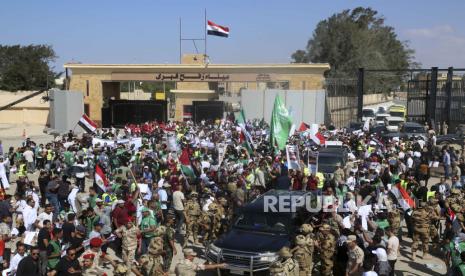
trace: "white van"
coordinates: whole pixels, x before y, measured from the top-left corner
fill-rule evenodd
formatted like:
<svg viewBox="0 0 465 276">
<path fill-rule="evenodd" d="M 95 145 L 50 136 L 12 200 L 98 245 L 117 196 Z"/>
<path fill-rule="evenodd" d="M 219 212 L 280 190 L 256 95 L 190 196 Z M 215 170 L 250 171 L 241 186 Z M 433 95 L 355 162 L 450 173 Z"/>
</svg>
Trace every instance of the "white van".
<svg viewBox="0 0 465 276">
<path fill-rule="evenodd" d="M 390 115 L 386 113 L 379 113 L 377 114 L 376 115 L 375 120 L 375 124 L 378 125 L 384 125 L 385 123 L 385 118 L 390 117 Z"/>
<path fill-rule="evenodd" d="M 384 119 L 386 128 L 389 132 L 398 132 L 400 128 L 400 125 L 404 123 L 405 122 L 403 117 L 397 117 L 389 116 Z"/>
<path fill-rule="evenodd" d="M 362 111 L 362 122 L 366 121 L 369 118 L 375 118 L 375 110 L 371 108 L 364 108 Z"/>
</svg>

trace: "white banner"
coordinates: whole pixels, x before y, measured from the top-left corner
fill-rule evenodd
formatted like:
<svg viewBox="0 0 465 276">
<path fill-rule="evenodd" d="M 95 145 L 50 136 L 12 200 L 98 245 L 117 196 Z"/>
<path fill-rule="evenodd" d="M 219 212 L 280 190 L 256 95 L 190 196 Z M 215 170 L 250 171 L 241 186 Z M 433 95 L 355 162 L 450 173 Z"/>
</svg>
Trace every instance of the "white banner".
<svg viewBox="0 0 465 276">
<path fill-rule="evenodd" d="M 136 150 L 140 148 L 142 144 L 142 138 L 140 137 L 136 137 L 138 138 L 125 139 L 115 140 L 117 141 L 107 139 L 95 138 L 92 139 L 92 145 L 95 147 L 98 143 L 100 146 L 104 146 L 105 144 L 110 147 L 114 147 L 119 144 L 127 144 L 131 145 L 134 144 Z"/>
</svg>

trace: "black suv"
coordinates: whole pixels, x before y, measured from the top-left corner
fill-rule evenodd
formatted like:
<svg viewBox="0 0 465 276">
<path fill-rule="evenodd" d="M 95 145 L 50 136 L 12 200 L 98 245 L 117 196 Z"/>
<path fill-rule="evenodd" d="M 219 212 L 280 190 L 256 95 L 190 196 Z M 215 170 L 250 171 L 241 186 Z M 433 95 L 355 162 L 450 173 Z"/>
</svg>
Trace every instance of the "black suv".
<svg viewBox="0 0 465 276">
<path fill-rule="evenodd" d="M 302 224 L 311 219 L 312 215 L 305 208 L 305 203 L 302 207 L 295 203 L 301 200 L 313 200 L 312 194 L 302 191 L 271 190 L 256 199 L 243 207 L 231 229 L 217 240 L 206 246 L 205 253 L 207 260 L 213 263 L 226 263 L 228 268 L 222 271 L 222 275 L 252 275 L 267 274 L 270 264 L 278 259 L 277 252 L 284 246 L 291 246 L 298 228 Z M 275 212 L 271 207 L 267 213 L 265 210 L 270 202 L 269 198 L 274 198 L 279 202 L 283 200 L 290 203 L 290 210 L 282 212 Z M 274 206 L 278 209 L 278 203 Z"/>
</svg>

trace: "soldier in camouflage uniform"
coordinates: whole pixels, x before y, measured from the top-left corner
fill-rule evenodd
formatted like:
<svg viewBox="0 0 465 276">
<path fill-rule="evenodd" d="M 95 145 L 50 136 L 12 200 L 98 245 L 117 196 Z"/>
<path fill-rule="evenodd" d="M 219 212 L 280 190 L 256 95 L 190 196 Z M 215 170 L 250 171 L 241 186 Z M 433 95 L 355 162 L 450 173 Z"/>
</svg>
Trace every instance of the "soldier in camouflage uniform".
<svg viewBox="0 0 465 276">
<path fill-rule="evenodd" d="M 395 208 L 397 207 L 395 206 L 389 210 L 387 215 L 387 219 L 391 228 L 393 233 L 397 236 L 399 233 L 401 221 L 401 215 L 399 209 Z"/>
<path fill-rule="evenodd" d="M 168 273 L 163 271 L 163 267 L 160 261 L 155 257 L 149 255 L 149 254 L 145 254 L 141 256 L 139 260 L 138 265 L 132 268 L 132 272 L 137 276 L 148 276 L 157 275 L 163 276 L 168 275 Z"/>
<path fill-rule="evenodd" d="M 295 239 L 296 247 L 292 248 L 293 257 L 297 262 L 299 266 L 299 275 L 302 276 L 310 276 L 312 272 L 313 264 L 313 250 L 311 253 L 309 250 L 307 239 L 305 236 L 301 235 L 297 235 Z"/>
<path fill-rule="evenodd" d="M 130 219 L 125 226 L 119 228 L 115 232 L 119 238 L 122 238 L 122 258 L 128 270 L 131 270 L 131 266 L 135 258 L 135 252 L 138 246 L 138 236 L 140 236 L 140 232 L 138 228 L 134 224 Z"/>
<path fill-rule="evenodd" d="M 332 272 L 334 264 L 334 256 L 336 249 L 336 240 L 335 236 L 331 232 L 331 227 L 327 224 L 323 224 L 320 228 L 317 237 L 317 246 L 319 250 L 320 254 L 321 264 L 321 275 L 325 276 L 332 275 Z"/>
<path fill-rule="evenodd" d="M 269 271 L 270 271 L 270 276 L 285 276 L 283 265 L 279 261 L 271 264 Z"/>
<path fill-rule="evenodd" d="M 210 233 L 211 237 L 210 238 L 214 241 L 217 237 L 221 228 L 221 220 L 222 216 L 221 209 L 218 203 L 214 201 L 208 206 L 208 210 L 211 222 L 211 228 Z"/>
<path fill-rule="evenodd" d="M 416 253 L 418 246 L 419 239 L 421 240 L 423 247 L 423 258 L 427 257 L 428 250 L 429 238 L 429 229 L 431 221 L 430 216 L 426 208 L 426 203 L 421 201 L 419 208 L 415 209 L 412 214 L 412 219 L 414 231 L 413 237 L 412 250 L 412 260 L 416 260 Z"/>
<path fill-rule="evenodd" d="M 462 199 L 460 190 L 456 189 L 451 189 L 451 193 L 445 200 L 445 207 L 447 208 L 451 208 L 453 204 L 457 204 L 461 205 L 462 203 Z"/>
<path fill-rule="evenodd" d="M 428 205 L 426 208 L 430 218 L 431 222 L 429 226 L 429 234 L 431 238 L 433 246 L 433 248 L 437 248 L 439 245 L 440 239 L 437 226 L 438 226 L 440 222 L 439 221 L 441 216 L 440 213 L 440 207 L 438 203 L 438 200 L 431 197 L 428 201 Z"/>
<path fill-rule="evenodd" d="M 176 255 L 175 240 L 175 229 L 173 228 L 174 224 L 174 216 L 170 215 L 168 217 L 167 215 L 166 227 L 165 231 L 163 235 L 163 248 L 165 252 L 165 254 L 163 257 L 163 271 L 168 272 L 170 268 L 172 260 L 174 255 Z"/>
<path fill-rule="evenodd" d="M 198 202 L 198 195 L 196 192 L 192 192 L 190 196 L 191 197 L 187 202 L 185 207 L 186 217 L 186 234 L 184 238 L 183 247 L 185 247 L 186 246 L 190 235 L 192 234 L 194 243 L 197 244 L 198 242 L 199 221 L 201 214 L 201 210 L 200 206 Z"/>
<path fill-rule="evenodd" d="M 203 231 L 203 243 L 205 244 L 208 242 L 211 235 L 210 234 L 212 227 L 211 225 L 212 221 L 210 216 L 209 213 L 206 212 L 202 212 L 200 216 L 200 219 L 199 226 L 201 230 L 202 233 Z"/>
<path fill-rule="evenodd" d="M 299 276 L 299 264 L 292 258 L 293 256 L 289 248 L 290 247 L 284 247 L 282 248 L 281 248 L 278 254 L 279 254 L 280 260 L 278 261 L 283 269 L 282 275 L 289 276 Z"/>
</svg>

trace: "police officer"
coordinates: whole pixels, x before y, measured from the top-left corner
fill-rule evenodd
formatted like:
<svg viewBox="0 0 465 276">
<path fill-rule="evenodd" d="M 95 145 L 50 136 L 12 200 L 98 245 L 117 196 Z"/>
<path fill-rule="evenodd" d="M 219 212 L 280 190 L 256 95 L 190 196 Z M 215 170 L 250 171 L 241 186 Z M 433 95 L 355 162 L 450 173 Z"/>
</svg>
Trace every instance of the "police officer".
<svg viewBox="0 0 465 276">
<path fill-rule="evenodd" d="M 307 239 L 305 236 L 301 235 L 297 235 L 295 239 L 296 246 L 292 249 L 293 257 L 297 262 L 299 266 L 299 275 L 302 276 L 310 276 L 312 272 L 313 264 L 313 251 L 310 252 L 309 249 Z"/>
<path fill-rule="evenodd" d="M 419 240 L 421 240 L 423 247 L 423 258 L 427 258 L 429 238 L 429 230 L 431 219 L 429 218 L 429 214 L 426 208 L 426 202 L 421 202 L 419 208 L 415 209 L 412 214 L 413 227 L 414 233 L 413 232 L 412 255 L 412 260 L 416 260 L 416 253 L 418 246 Z"/>
<path fill-rule="evenodd" d="M 199 204 L 198 201 L 198 195 L 195 191 L 190 194 L 190 198 L 187 202 L 185 207 L 186 213 L 186 234 L 184 238 L 183 248 L 184 247 L 185 247 L 189 238 L 192 233 L 193 236 L 193 240 L 195 244 L 198 244 L 198 239 L 199 221 L 201 213 L 201 209 Z"/>
</svg>

